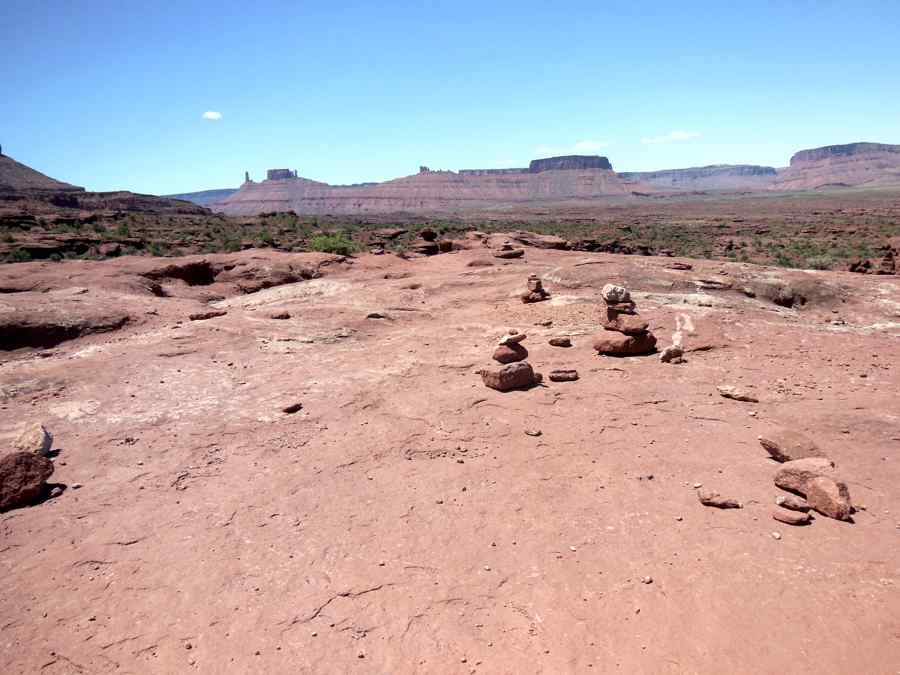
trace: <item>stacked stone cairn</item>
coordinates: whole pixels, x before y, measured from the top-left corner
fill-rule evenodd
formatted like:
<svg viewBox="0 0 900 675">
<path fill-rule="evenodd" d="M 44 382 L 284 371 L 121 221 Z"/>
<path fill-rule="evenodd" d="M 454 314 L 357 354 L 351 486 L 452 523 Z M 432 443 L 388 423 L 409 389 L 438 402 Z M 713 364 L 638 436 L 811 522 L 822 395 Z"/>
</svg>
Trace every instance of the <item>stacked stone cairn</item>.
<svg viewBox="0 0 900 675">
<path fill-rule="evenodd" d="M 523 248 L 516 247 L 509 241 L 505 241 L 500 247 L 493 252 L 493 257 L 501 259 L 514 259 L 523 257 L 525 252 Z"/>
<path fill-rule="evenodd" d="M 547 290 L 543 288 L 540 278 L 534 274 L 528 276 L 527 285 L 527 290 L 520 296 L 523 303 L 533 303 L 543 301 L 549 299 L 550 294 Z"/>
<path fill-rule="evenodd" d="M 528 389 L 542 382 L 542 374 L 534 372 L 532 367 L 526 360 L 528 353 L 522 343 L 527 336 L 515 330 L 510 330 L 507 334 L 500 338 L 499 343 L 493 354 L 493 359 L 505 365 L 498 369 L 482 369 L 479 373 L 482 377 L 483 383 L 488 387 L 503 392 L 507 391 Z"/>
<path fill-rule="evenodd" d="M 603 323 L 604 332 L 595 337 L 593 347 L 600 355 L 631 356 L 649 354 L 655 352 L 657 339 L 648 329 L 649 324 L 637 315 L 636 306 L 626 288 L 608 283 L 602 290 L 601 294 L 606 306 L 606 317 Z"/>
</svg>

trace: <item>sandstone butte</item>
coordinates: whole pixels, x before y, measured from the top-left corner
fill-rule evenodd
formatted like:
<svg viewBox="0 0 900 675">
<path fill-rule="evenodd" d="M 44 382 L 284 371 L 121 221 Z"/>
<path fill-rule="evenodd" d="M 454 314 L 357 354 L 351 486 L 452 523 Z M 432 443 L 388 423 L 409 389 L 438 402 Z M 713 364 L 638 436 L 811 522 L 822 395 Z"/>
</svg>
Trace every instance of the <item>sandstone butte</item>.
<svg viewBox="0 0 900 675">
<path fill-rule="evenodd" d="M 338 256 L 265 250 L 170 259 L 124 257 L 108 261 L 27 262 L 1 267 L 0 435 L 11 445 L 29 425 L 43 424 L 53 436 L 53 482 L 69 487 L 50 500 L 0 514 L 4 573 L 0 579 L 4 673 L 369 672 L 883 673 L 900 663 L 897 526 L 900 521 L 897 396 L 900 385 L 900 287 L 894 278 L 756 267 L 748 264 L 525 248 L 518 260 L 495 259 L 480 248 L 408 260 L 392 255 Z M 775 462 L 757 440 L 775 425 L 803 432 L 837 465 L 857 508 L 851 524 L 813 513 L 813 523 L 801 528 L 773 520 Z M 609 283 L 625 286 L 663 346 L 680 330 L 685 363 L 661 364 L 656 356 L 606 357 L 590 348 L 605 315 L 600 290 Z M 511 328 L 528 334 L 529 361 L 537 371 L 577 370 L 580 379 L 503 393 L 485 387 L 478 371 L 497 366 L 491 352 Z M 773 294 L 740 292 L 770 286 L 817 289 L 800 308 L 775 304 Z M 539 275 L 551 295 L 545 302 L 523 303 L 519 297 L 530 274 Z M 737 499 L 742 509 L 710 509 L 697 501 L 700 488 Z M 759 403 L 741 403 L 717 395 L 720 384 L 758 392 Z M 698 294 L 699 279 L 728 278 Z M 572 338 L 568 350 L 547 343 L 560 335 Z"/>
</svg>

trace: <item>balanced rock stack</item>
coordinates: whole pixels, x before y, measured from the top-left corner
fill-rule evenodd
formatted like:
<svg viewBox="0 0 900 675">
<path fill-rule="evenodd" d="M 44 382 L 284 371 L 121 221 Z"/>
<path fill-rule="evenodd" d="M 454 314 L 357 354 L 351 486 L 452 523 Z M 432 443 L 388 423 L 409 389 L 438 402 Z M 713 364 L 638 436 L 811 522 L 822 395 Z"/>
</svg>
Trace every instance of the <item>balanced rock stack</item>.
<svg viewBox="0 0 900 675">
<path fill-rule="evenodd" d="M 542 381 L 542 374 L 534 372 L 530 364 L 524 360 L 528 356 L 528 352 L 521 343 L 527 336 L 513 329 L 502 337 L 492 356 L 494 360 L 506 365 L 499 369 L 483 369 L 478 371 L 487 387 L 503 392 L 515 390 L 529 389 Z"/>
<path fill-rule="evenodd" d="M 417 239 L 411 244 L 410 248 L 411 252 L 422 255 L 434 255 L 440 252 L 440 248 L 437 242 L 437 233 L 431 229 L 425 228 L 420 231 Z"/>
<path fill-rule="evenodd" d="M 507 364 L 525 360 L 528 356 L 528 351 L 521 343 L 526 339 L 527 335 L 511 329 L 508 334 L 504 335 L 499 341 L 499 343 L 493 354 L 492 358 L 497 361 L 503 364 Z"/>
<path fill-rule="evenodd" d="M 524 303 L 533 303 L 547 300 L 550 296 L 549 292 L 543 288 L 540 278 L 534 274 L 528 276 L 527 285 L 527 289 L 520 297 Z"/>
<path fill-rule="evenodd" d="M 511 242 L 506 241 L 498 249 L 494 251 L 493 255 L 495 258 L 506 259 L 513 259 L 523 257 L 525 252 L 523 248 L 516 248 Z"/>
<path fill-rule="evenodd" d="M 601 294 L 606 305 L 606 317 L 603 323 L 604 332 L 594 338 L 594 348 L 598 353 L 606 355 L 627 356 L 648 354 L 655 351 L 657 339 L 648 329 L 649 324 L 637 315 L 635 303 L 631 299 L 629 291 L 625 287 L 608 284 L 602 290 Z"/>
<path fill-rule="evenodd" d="M 26 429 L 13 444 L 13 451 L 0 456 L 0 512 L 32 504 L 41 498 L 47 488 L 46 481 L 54 471 L 53 462 L 47 457 L 52 447 L 52 436 L 41 424 L 34 424 Z"/>
</svg>

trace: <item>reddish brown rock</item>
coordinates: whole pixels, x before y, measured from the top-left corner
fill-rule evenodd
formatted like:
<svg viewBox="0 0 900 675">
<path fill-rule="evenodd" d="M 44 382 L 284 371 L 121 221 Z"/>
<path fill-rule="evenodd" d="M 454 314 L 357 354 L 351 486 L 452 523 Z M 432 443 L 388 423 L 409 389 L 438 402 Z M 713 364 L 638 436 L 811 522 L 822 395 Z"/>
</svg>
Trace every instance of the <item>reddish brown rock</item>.
<svg viewBox="0 0 900 675">
<path fill-rule="evenodd" d="M 517 342 L 509 342 L 497 346 L 492 356 L 493 359 L 501 363 L 506 364 L 525 360 L 528 356 L 528 350 Z"/>
<path fill-rule="evenodd" d="M 13 452 L 0 458 L 0 512 L 34 503 L 41 495 L 44 489 L 46 480 L 51 476 L 54 470 L 53 463 L 44 456 L 31 452 Z"/>
<path fill-rule="evenodd" d="M 619 314 L 615 319 L 604 322 L 603 326 L 605 330 L 618 332 L 630 335 L 638 335 L 646 333 L 649 325 L 647 321 L 643 320 L 638 315 Z"/>
<path fill-rule="evenodd" d="M 664 348 L 660 354 L 660 362 L 665 363 L 673 363 L 678 364 L 684 361 L 683 357 L 684 351 L 680 345 L 671 345 Z"/>
<path fill-rule="evenodd" d="M 741 503 L 731 498 L 724 497 L 718 492 L 710 490 L 699 490 L 697 494 L 699 501 L 704 505 L 723 509 L 742 508 Z"/>
<path fill-rule="evenodd" d="M 548 343 L 552 346 L 566 348 L 573 346 L 570 337 L 555 337 L 549 339 Z"/>
<path fill-rule="evenodd" d="M 794 511 L 806 512 L 810 510 L 810 505 L 805 499 L 796 495 L 791 494 L 777 497 L 776 500 L 776 505 Z"/>
<path fill-rule="evenodd" d="M 286 320 L 291 318 L 291 314 L 286 311 L 276 311 L 269 315 L 270 318 L 276 320 Z"/>
<path fill-rule="evenodd" d="M 823 476 L 834 478 L 834 463 L 827 458 L 817 457 L 815 458 L 807 458 L 790 461 L 783 463 L 775 475 L 774 482 L 780 488 L 804 495 L 807 493 L 807 483 L 816 477 Z"/>
<path fill-rule="evenodd" d="M 227 314 L 227 310 L 208 310 L 190 314 L 189 317 L 191 321 L 205 320 L 209 319 L 223 316 Z"/>
<path fill-rule="evenodd" d="M 630 302 L 607 305 L 606 310 L 606 316 L 608 321 L 615 321 L 620 314 L 632 315 L 636 313 L 636 306 L 634 302 L 628 301 Z"/>
<path fill-rule="evenodd" d="M 572 369 L 557 369 L 559 370 L 554 370 L 549 373 L 549 378 L 551 381 L 558 382 L 574 381 L 579 379 L 579 376 L 576 370 Z"/>
<path fill-rule="evenodd" d="M 772 512 L 772 517 L 776 520 L 783 523 L 791 525 L 807 525 L 811 520 L 810 514 L 790 510 L 776 507 Z"/>
<path fill-rule="evenodd" d="M 824 515 L 834 519 L 847 521 L 851 520 L 852 506 L 848 489 L 845 483 L 837 481 L 827 476 L 816 476 L 806 482 L 806 498 L 811 508 Z"/>
<path fill-rule="evenodd" d="M 607 331 L 595 337 L 593 347 L 597 352 L 604 355 L 629 356 L 648 354 L 655 352 L 656 338 L 650 333 L 635 336 L 611 331 Z"/>
<path fill-rule="evenodd" d="M 773 459 L 779 462 L 783 462 L 812 457 L 821 457 L 822 453 L 814 442 L 802 433 L 787 428 L 774 428 L 769 430 L 764 434 L 759 436 L 759 441 Z"/>
<path fill-rule="evenodd" d="M 525 361 L 515 362 L 497 370 L 484 369 L 480 371 L 484 384 L 488 387 L 503 392 L 514 390 L 529 389 L 540 381 L 540 375 L 534 372 L 530 364 Z"/>
<path fill-rule="evenodd" d="M 493 255 L 495 258 L 502 259 L 513 259 L 523 257 L 525 252 L 524 249 L 512 249 L 508 250 L 502 250 L 494 252 Z"/>
<path fill-rule="evenodd" d="M 515 330 L 510 330 L 510 332 L 502 337 L 499 342 L 501 344 L 505 344 L 520 343 L 527 338 L 527 334 L 519 332 Z"/>
</svg>

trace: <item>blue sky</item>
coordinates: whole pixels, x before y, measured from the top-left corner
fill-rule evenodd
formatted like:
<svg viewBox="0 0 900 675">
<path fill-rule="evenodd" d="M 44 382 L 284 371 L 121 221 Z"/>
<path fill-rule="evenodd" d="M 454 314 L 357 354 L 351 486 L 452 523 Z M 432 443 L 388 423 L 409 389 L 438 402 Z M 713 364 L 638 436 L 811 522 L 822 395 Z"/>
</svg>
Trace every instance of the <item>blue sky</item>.
<svg viewBox="0 0 900 675">
<path fill-rule="evenodd" d="M 124 189 L 157 194 L 240 185 L 245 169 L 260 180 L 266 168 L 290 167 L 306 177 L 335 183 L 381 180 L 414 173 L 420 164 L 449 169 L 519 166 L 542 154 L 607 154 L 617 170 L 645 170 L 719 163 L 785 165 L 796 149 L 861 140 L 900 143 L 900 2 L 622 2 L 300 2 L 200 2 L 0 0 L 0 25 L 4 26 L 4 57 L 0 63 L 0 139 L 4 152 L 54 177 L 98 190 Z M 206 111 L 221 112 L 221 120 L 203 119 Z"/>
</svg>

